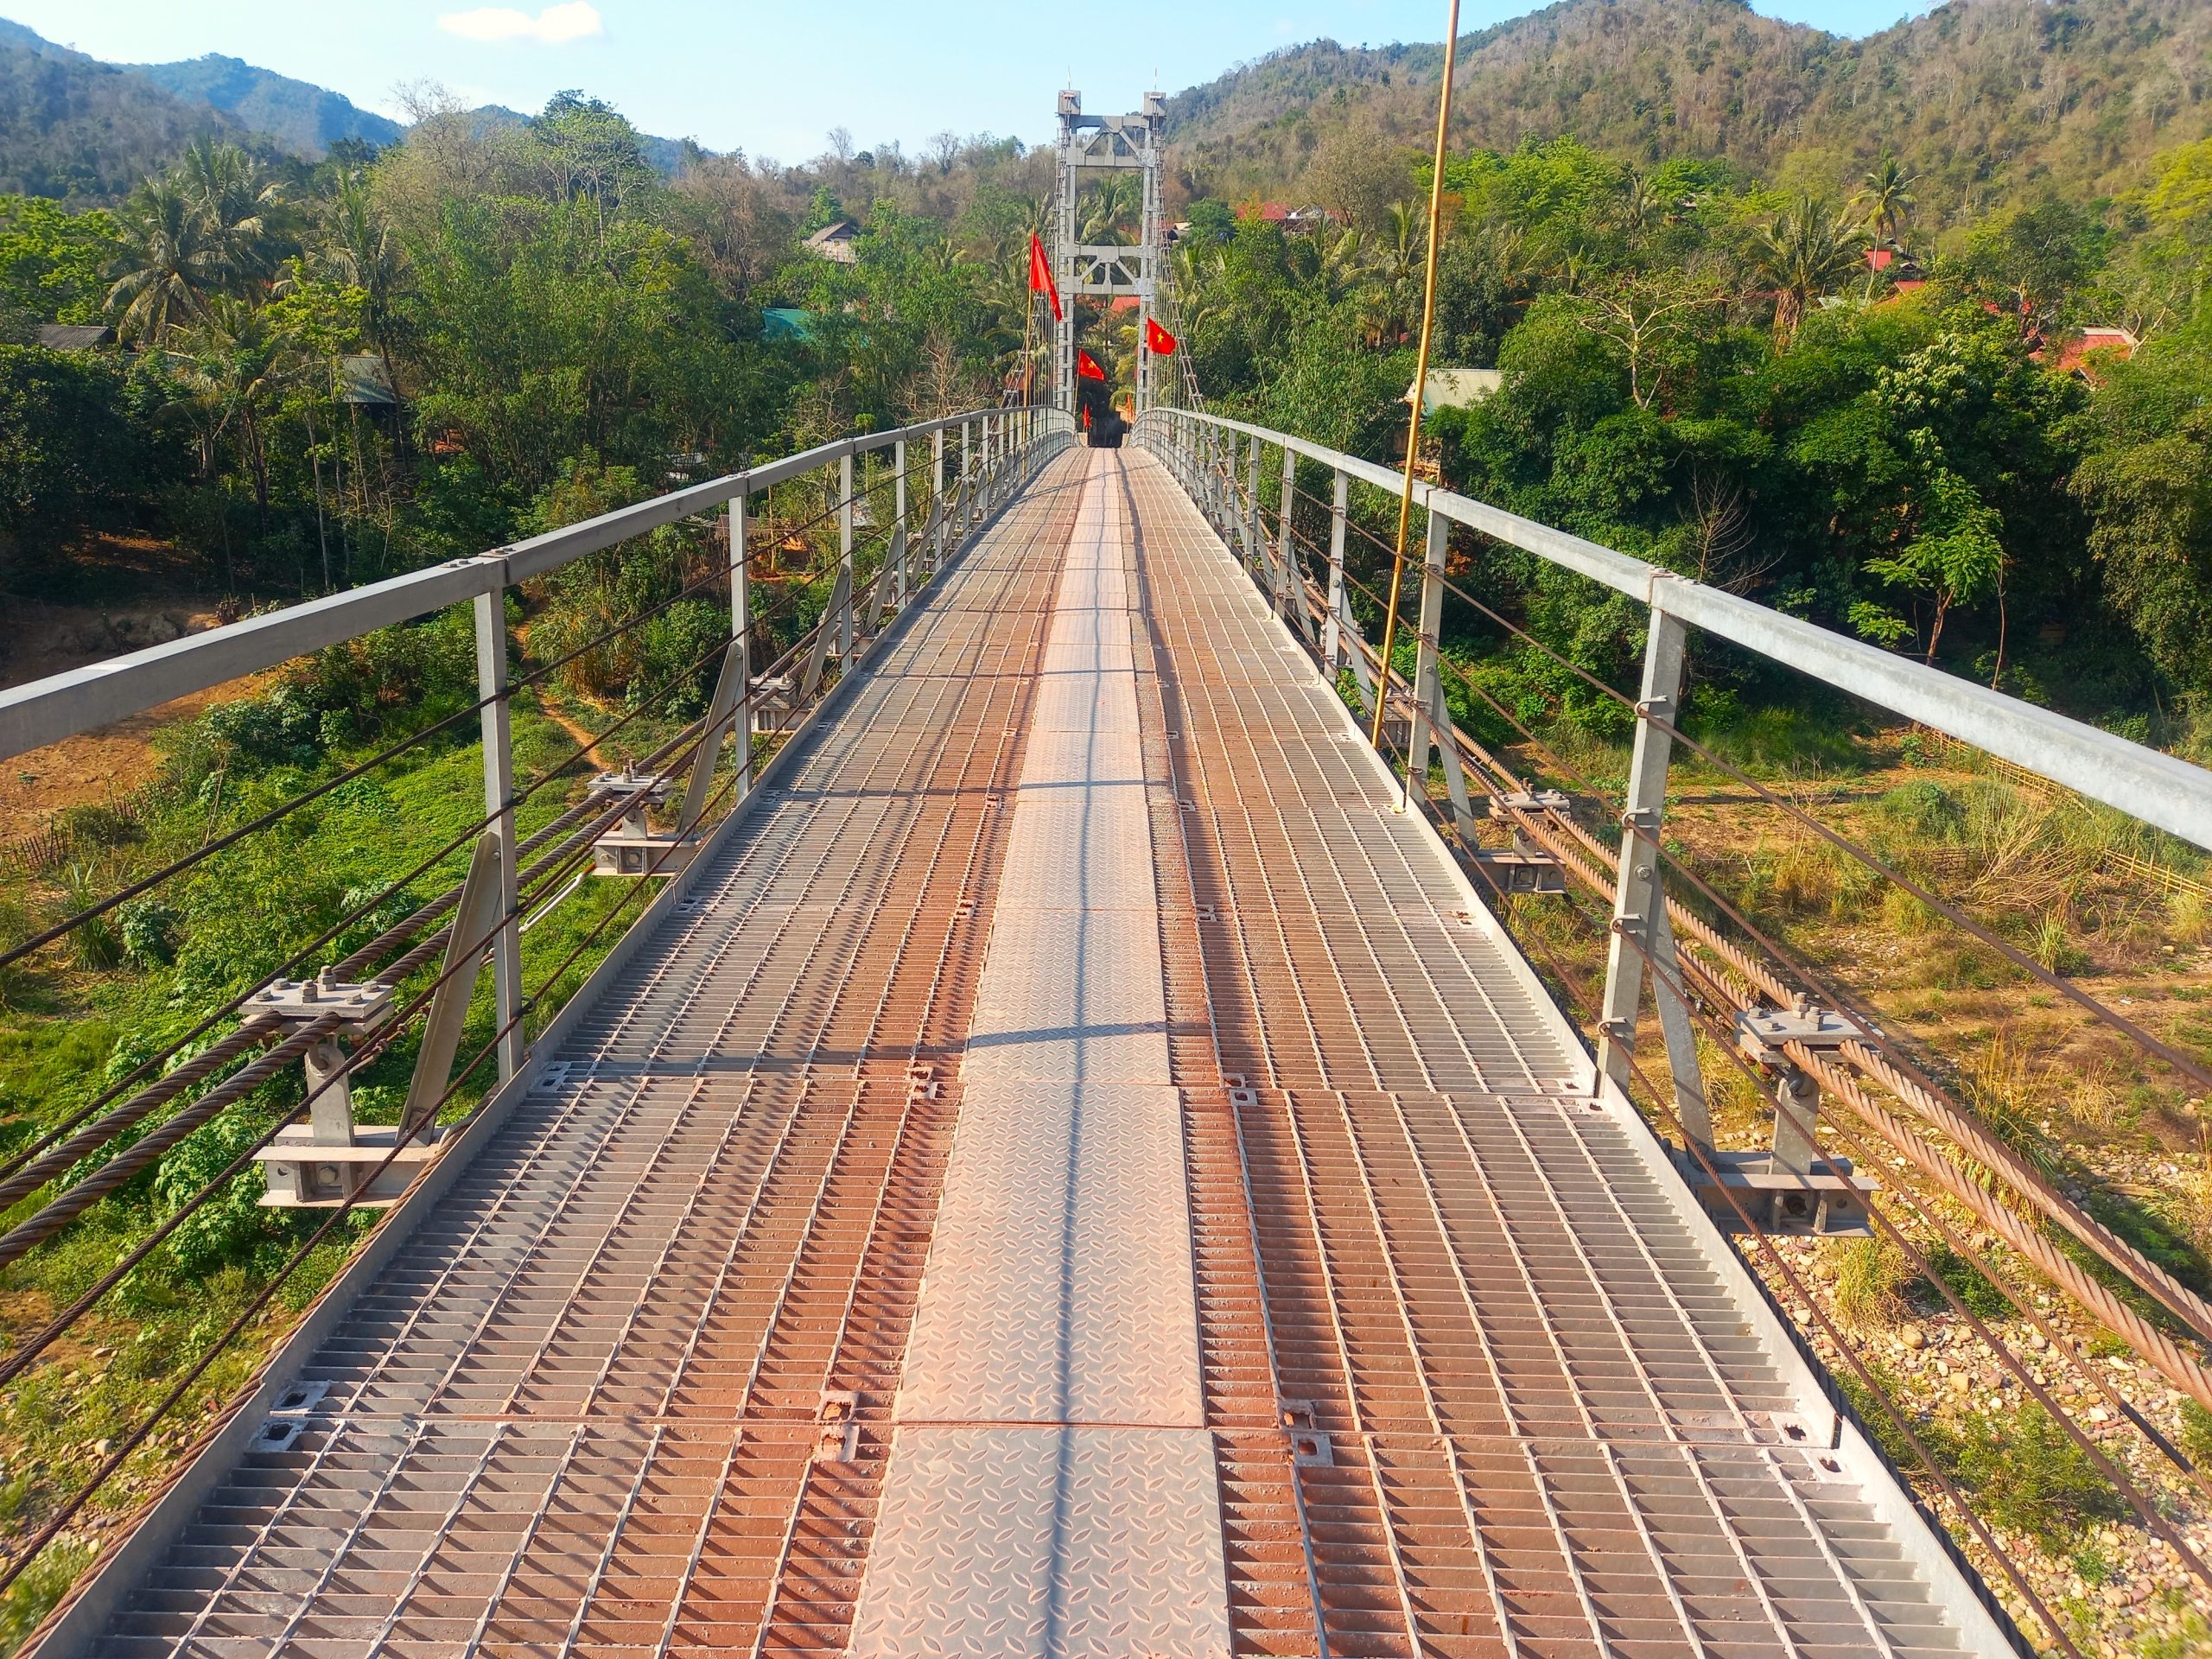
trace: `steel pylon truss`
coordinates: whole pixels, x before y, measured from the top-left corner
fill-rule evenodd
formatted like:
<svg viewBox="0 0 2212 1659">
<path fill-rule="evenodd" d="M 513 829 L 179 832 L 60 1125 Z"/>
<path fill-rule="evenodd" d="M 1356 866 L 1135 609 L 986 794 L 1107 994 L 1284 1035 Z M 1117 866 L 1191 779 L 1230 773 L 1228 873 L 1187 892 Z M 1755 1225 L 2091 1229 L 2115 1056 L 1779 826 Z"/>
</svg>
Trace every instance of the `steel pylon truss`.
<svg viewBox="0 0 2212 1659">
<path fill-rule="evenodd" d="M 1059 407 L 1073 412 L 1077 393 L 1075 296 L 1135 300 L 1138 308 L 1134 406 L 1140 411 L 1151 406 L 1153 367 L 1147 324 L 1153 314 L 1164 263 L 1165 227 L 1161 211 L 1160 167 L 1164 101 L 1158 92 L 1146 93 L 1141 111 L 1123 116 L 1084 116 L 1080 92 L 1070 88 L 1058 95 L 1054 277 L 1067 302 L 1055 329 L 1055 395 Z M 1087 170 L 1132 170 L 1141 175 L 1142 191 L 1138 239 L 1135 245 L 1084 243 L 1077 218 L 1081 175 Z"/>
</svg>

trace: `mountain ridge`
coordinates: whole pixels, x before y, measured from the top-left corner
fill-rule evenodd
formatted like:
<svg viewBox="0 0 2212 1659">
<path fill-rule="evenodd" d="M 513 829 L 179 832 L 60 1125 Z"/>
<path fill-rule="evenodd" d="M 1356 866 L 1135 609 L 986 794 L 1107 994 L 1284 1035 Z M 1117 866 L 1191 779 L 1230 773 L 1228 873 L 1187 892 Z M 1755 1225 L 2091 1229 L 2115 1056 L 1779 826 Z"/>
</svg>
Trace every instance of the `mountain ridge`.
<svg viewBox="0 0 2212 1659">
<path fill-rule="evenodd" d="M 1957 0 L 1858 40 L 1760 16 L 1740 0 L 1566 0 L 1460 39 L 1452 145 L 1502 149 L 1563 133 L 1645 165 L 1680 154 L 1727 158 L 1763 176 L 1834 190 L 1891 151 L 1922 174 L 1923 210 L 1941 222 L 1964 219 L 2038 188 L 2105 196 L 2139 181 L 2149 156 L 2212 132 L 2212 5 L 2202 0 Z M 1224 196 L 1294 188 L 1337 134 L 1358 130 L 1411 148 L 1427 148 L 1441 43 L 1357 49 L 1319 41 L 1274 53 L 1170 98 L 1168 136 L 1188 189 Z"/>
<path fill-rule="evenodd" d="M 169 63 L 114 64 L 47 39 L 19 22 L 0 16 L 0 192 L 48 196 L 86 205 L 114 200 L 200 137 L 262 137 L 306 161 L 321 160 L 333 144 L 350 138 L 385 146 L 404 137 L 405 125 L 355 105 L 342 93 L 218 53 Z M 663 174 L 674 174 L 685 150 L 680 141 L 640 133 L 645 156 Z M 487 105 L 468 113 L 487 125 L 521 124 L 531 118 L 503 106 Z"/>
</svg>

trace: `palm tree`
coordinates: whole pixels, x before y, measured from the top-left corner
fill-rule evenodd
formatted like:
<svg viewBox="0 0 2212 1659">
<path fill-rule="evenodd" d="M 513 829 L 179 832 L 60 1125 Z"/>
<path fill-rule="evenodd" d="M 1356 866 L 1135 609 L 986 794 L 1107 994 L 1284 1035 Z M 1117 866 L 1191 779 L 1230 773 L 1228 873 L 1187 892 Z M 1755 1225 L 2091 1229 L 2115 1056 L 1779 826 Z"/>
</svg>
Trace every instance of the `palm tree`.
<svg viewBox="0 0 2212 1659">
<path fill-rule="evenodd" d="M 1141 207 L 1141 181 L 1133 172 L 1119 171 L 1111 174 L 1092 189 L 1084 200 L 1081 233 L 1084 242 L 1096 245 L 1122 245 L 1133 240 Z"/>
<path fill-rule="evenodd" d="M 408 265 L 397 232 L 375 201 L 363 171 L 350 168 L 340 174 L 337 187 L 321 207 L 319 247 L 314 251 L 314 262 L 334 280 L 362 291 L 365 332 L 384 361 L 387 379 L 396 390 L 397 383 L 391 353 L 390 334 L 394 304 L 408 277 Z"/>
<path fill-rule="evenodd" d="M 1776 296 L 1774 329 L 1778 346 L 1787 346 L 1814 300 L 1836 289 L 1855 270 L 1859 259 L 1855 245 L 1856 224 L 1847 215 L 1832 213 L 1808 194 L 1792 209 L 1760 231 L 1755 256 L 1758 276 Z"/>
<path fill-rule="evenodd" d="M 203 474 L 212 475 L 220 441 L 231 435 L 251 474 L 258 512 L 265 518 L 269 500 L 269 461 L 263 428 L 263 415 L 299 364 L 295 345 L 270 323 L 269 314 L 244 299 L 219 295 L 209 298 L 200 315 L 181 332 L 173 359 L 180 382 L 191 391 L 200 429 Z"/>
<path fill-rule="evenodd" d="M 281 200 L 281 185 L 268 180 L 258 162 L 236 146 L 204 138 L 187 149 L 178 171 L 206 222 L 207 234 L 230 263 L 233 280 L 264 275 L 270 262 L 270 215 Z"/>
<path fill-rule="evenodd" d="M 1894 155 L 1886 155 L 1877 168 L 1865 175 L 1861 187 L 1853 198 L 1853 204 L 1865 209 L 1865 226 L 1878 245 L 1897 238 L 1916 203 L 1910 187 L 1916 182 L 1916 175 L 1908 174 Z"/>
<path fill-rule="evenodd" d="M 124 274 L 111 285 L 106 303 L 118 314 L 118 331 L 128 338 L 158 346 L 172 330 L 204 314 L 208 302 L 226 286 L 232 272 L 226 248 L 210 233 L 204 213 L 179 176 L 145 180 L 119 213 Z"/>
<path fill-rule="evenodd" d="M 1287 262 L 1292 271 L 1324 304 L 1333 306 L 1359 291 L 1373 274 L 1363 257 L 1363 245 L 1359 231 L 1350 227 L 1332 231 L 1325 227 L 1311 236 L 1295 238 L 1288 251 Z"/>
</svg>

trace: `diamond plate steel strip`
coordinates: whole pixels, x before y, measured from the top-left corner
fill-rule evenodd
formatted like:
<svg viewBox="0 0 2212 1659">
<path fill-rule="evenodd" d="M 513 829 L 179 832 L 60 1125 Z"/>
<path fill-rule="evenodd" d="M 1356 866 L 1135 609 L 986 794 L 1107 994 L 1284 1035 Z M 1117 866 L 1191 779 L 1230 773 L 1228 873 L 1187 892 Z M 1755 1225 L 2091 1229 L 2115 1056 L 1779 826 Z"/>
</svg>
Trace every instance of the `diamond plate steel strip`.
<svg viewBox="0 0 2212 1659">
<path fill-rule="evenodd" d="M 1278 1360 L 1274 1316 L 1260 1243 L 1249 1167 L 1225 1096 L 1221 1109 L 1231 1120 L 1227 1141 L 1235 1156 L 1238 1192 L 1243 1207 L 1244 1263 L 1249 1269 L 1273 1428 L 1281 1438 L 1281 1479 L 1297 1533 L 1317 1659 L 1331 1659 L 1320 1573 L 1315 1557 L 1312 1521 L 1281 1407 L 1285 1396 Z M 1173 741 L 1180 732 L 1170 728 L 1157 610 L 1145 551 L 1141 517 L 1125 469 L 1121 486 L 1137 530 L 1131 563 L 1134 607 L 1143 620 L 1151 656 L 1140 670 L 1148 676 L 1159 721 L 1160 762 L 1169 801 L 1182 799 L 1184 785 Z M 1163 958 L 1169 957 L 1168 912 L 1188 905 L 1189 915 L 1181 924 L 1192 950 L 1203 950 L 1196 934 L 1197 894 L 1192 881 L 1187 816 L 1174 810 L 1172 847 L 1181 878 L 1179 892 L 1170 895 L 1166 874 L 1155 855 L 1154 869 Z M 1203 1308 L 1209 1297 L 1198 1252 L 1198 1171 L 1193 1159 L 1193 1077 L 1177 1077 L 1183 1087 L 1186 1213 L 1192 1218 L 1192 1276 Z M 1227 1559 L 1230 1516 L 1224 1459 L 1226 1437 L 1218 1428 L 1214 1437 L 1217 1489 L 1223 1491 L 1224 1546 Z M 1214 1077 L 1224 1070 L 1211 1007 L 1200 987 Z M 1173 991 L 1167 997 L 1171 1020 L 1174 1013 Z"/>
<path fill-rule="evenodd" d="M 805 1510 L 814 1466 L 810 1460 L 803 1471 L 789 1509 L 778 1554 L 755 1631 L 753 1650 L 757 1656 L 766 1642 L 791 1567 L 791 1554 L 799 1521 Z M 915 1103 L 911 1091 L 893 1150 L 887 1159 L 884 1181 L 880 1185 L 856 1263 L 864 1268 L 880 1225 L 884 1206 L 908 1133 L 916 1121 Z M 696 1574 L 697 1552 L 711 1532 L 729 1473 L 728 1464 L 707 1510 L 691 1562 L 679 1585 L 660 1645 L 664 1653 L 682 1618 L 682 1611 Z M 858 1271 L 848 1286 L 836 1335 L 830 1344 L 824 1374 L 834 1373 L 845 1342 L 861 1283 Z M 779 1310 L 785 1304 L 795 1274 L 819 1217 L 822 1192 L 818 1192 L 777 1300 Z M 942 986 L 957 922 L 940 950 L 931 983 L 931 1006 Z M 977 850 L 987 836 L 981 831 L 970 843 L 963 874 L 963 892 L 971 884 Z M 933 874 L 950 833 L 953 818 L 948 814 L 942 824 L 930 868 Z M 763 1339 L 743 1395 L 750 1401 L 769 1342 Z M 879 1025 L 896 975 L 886 978 L 874 1019 Z M 968 759 L 971 764 L 984 736 L 979 728 L 970 732 Z M 901 939 L 902 951 L 918 918 L 910 912 Z M 772 1338 L 781 1313 L 771 1318 L 766 1329 Z M 853 1118 L 849 1115 L 840 1139 L 849 1135 Z M 1002 758 L 1008 736 L 1002 730 L 999 747 Z M 828 1170 L 836 1168 L 839 1157 L 834 1154 L 825 1170 L 825 1186 Z M 1033 690 L 1034 674 L 1026 677 Z"/>
</svg>

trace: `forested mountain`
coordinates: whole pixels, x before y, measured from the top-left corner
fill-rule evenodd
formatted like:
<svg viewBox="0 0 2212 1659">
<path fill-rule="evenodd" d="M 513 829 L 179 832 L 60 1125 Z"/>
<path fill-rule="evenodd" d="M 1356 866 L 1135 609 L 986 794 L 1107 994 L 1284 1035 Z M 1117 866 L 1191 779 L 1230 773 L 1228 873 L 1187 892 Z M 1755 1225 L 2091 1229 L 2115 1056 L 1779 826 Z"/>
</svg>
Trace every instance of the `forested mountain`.
<svg viewBox="0 0 2212 1659">
<path fill-rule="evenodd" d="M 213 133 L 236 133 L 238 124 L 204 102 L 179 98 L 150 80 L 48 42 L 22 27 L 0 19 L 0 191 L 81 201 L 111 199 L 168 162 L 193 139 Z"/>
<path fill-rule="evenodd" d="M 1649 165 L 1675 156 L 1725 158 L 1770 180 L 1827 189 L 1893 152 L 1920 176 L 1923 220 L 1955 224 L 2041 186 L 2086 199 L 2141 183 L 2147 158 L 2212 131 L 2212 6 L 2201 0 L 1959 0 L 1860 41 L 1758 16 L 1739 0 L 1567 0 L 1462 40 L 1453 145 L 1510 150 L 1527 137 L 1571 134 L 1595 148 Z M 1332 150 L 1376 137 L 1425 145 L 1442 48 L 1434 45 L 1363 49 L 1319 41 L 1274 54 L 1170 99 L 1171 129 L 1192 193 L 1235 195 L 1297 187 L 1325 194 Z"/>
<path fill-rule="evenodd" d="M 222 55 L 212 54 L 196 59 L 172 63 L 125 66 L 125 69 L 183 99 L 205 102 L 233 116 L 245 127 L 270 136 L 291 150 L 310 159 L 319 159 L 334 142 L 356 137 L 380 146 L 397 141 L 404 130 L 398 123 L 358 107 L 341 94 Z"/>
<path fill-rule="evenodd" d="M 340 140 L 359 138 L 380 147 L 400 140 L 405 127 L 327 89 L 219 54 L 168 64 L 111 64 L 46 39 L 22 25 L 0 17 L 0 192 L 79 202 L 111 202 L 172 161 L 193 139 L 211 135 L 257 142 L 262 149 L 317 162 Z M 673 175 L 686 153 L 680 141 L 639 134 L 645 157 L 664 175 Z M 493 105 L 469 113 L 486 130 L 519 129 L 531 118 Z"/>
</svg>

